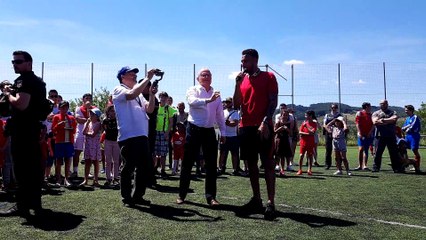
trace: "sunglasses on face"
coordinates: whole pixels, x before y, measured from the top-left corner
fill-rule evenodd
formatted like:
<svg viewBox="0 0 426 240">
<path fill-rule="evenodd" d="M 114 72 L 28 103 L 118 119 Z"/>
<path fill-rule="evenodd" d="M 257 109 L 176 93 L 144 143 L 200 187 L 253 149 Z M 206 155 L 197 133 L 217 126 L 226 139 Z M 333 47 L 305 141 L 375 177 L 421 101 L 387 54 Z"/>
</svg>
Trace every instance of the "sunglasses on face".
<svg viewBox="0 0 426 240">
<path fill-rule="evenodd" d="M 57 98 L 59 96 L 57 95 L 52 95 L 48 97 L 52 98 Z"/>
<path fill-rule="evenodd" d="M 16 60 L 12 60 L 11 63 L 14 64 L 21 64 L 25 62 L 26 61 L 22 59 L 18 59 Z"/>
</svg>

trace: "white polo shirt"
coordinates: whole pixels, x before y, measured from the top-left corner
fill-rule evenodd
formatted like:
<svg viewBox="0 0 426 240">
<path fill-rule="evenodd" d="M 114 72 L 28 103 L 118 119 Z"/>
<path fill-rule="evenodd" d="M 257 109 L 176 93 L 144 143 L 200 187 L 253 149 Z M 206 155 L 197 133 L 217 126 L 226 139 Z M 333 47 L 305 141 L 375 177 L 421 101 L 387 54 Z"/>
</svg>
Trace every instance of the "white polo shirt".
<svg viewBox="0 0 426 240">
<path fill-rule="evenodd" d="M 130 100 L 126 100 L 126 95 L 131 89 L 123 84 L 120 85 L 114 88 L 112 96 L 113 103 L 115 108 L 118 128 L 118 141 L 123 141 L 130 138 L 135 137 L 144 136 L 148 136 L 148 122 L 149 118 L 146 112 L 146 107 L 148 103 L 141 93 L 137 98 Z"/>
</svg>

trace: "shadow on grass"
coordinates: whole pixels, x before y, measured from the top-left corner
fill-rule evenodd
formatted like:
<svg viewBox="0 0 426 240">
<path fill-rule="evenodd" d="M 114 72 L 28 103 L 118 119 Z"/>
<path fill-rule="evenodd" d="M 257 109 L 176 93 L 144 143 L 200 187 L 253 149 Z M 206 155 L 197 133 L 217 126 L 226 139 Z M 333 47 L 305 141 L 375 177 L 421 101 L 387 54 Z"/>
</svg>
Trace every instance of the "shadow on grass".
<svg viewBox="0 0 426 240">
<path fill-rule="evenodd" d="M 86 217 L 85 216 L 77 215 L 70 213 L 61 212 L 57 212 L 49 210 L 45 210 L 42 216 L 34 217 L 26 220 L 28 222 L 24 222 L 23 225 L 32 226 L 35 228 L 40 229 L 46 231 L 68 231 L 77 228 L 83 221 Z"/>
<path fill-rule="evenodd" d="M 191 209 L 177 208 L 169 206 L 151 204 L 150 206 L 140 206 L 138 205 L 133 208 L 143 212 L 151 214 L 154 216 L 165 219 L 174 221 L 191 222 L 215 222 L 223 219 L 220 217 L 215 217 L 207 215 Z"/>
<path fill-rule="evenodd" d="M 289 179 L 291 178 L 295 179 L 310 180 L 325 180 L 327 179 L 323 176 L 318 176 L 312 175 L 314 176 L 308 176 L 306 173 L 306 176 L 292 175 L 287 175 L 284 177 L 277 177 L 278 180 L 278 178 L 287 179 L 285 178 Z"/>
<path fill-rule="evenodd" d="M 367 175 L 363 175 L 353 174 L 350 176 L 348 176 L 345 174 L 341 175 L 330 175 L 326 177 L 329 178 L 343 178 L 347 179 L 352 178 L 375 178 L 375 179 L 379 178 L 379 176 Z"/>
<path fill-rule="evenodd" d="M 297 213 L 285 213 L 278 211 L 277 212 L 277 217 L 280 218 L 287 218 L 297 222 L 303 223 L 313 228 L 319 228 L 328 226 L 343 227 L 349 227 L 357 225 L 357 223 L 340 219 L 328 217 L 324 217 L 311 214 Z"/>
<path fill-rule="evenodd" d="M 303 223 L 311 227 L 316 228 L 328 226 L 344 227 L 348 227 L 357 225 L 357 223 L 340 219 L 328 217 L 324 217 L 311 214 L 297 213 L 285 213 L 277 210 L 276 213 L 277 219 L 273 221 L 276 221 L 280 218 L 287 218 L 298 222 Z M 225 211 L 234 212 L 236 217 L 247 219 L 259 220 L 264 219 L 263 212 L 264 208 L 262 212 L 249 213 L 247 212 L 242 212 L 242 207 L 238 206 L 226 204 L 221 204 L 213 209 L 220 211 Z M 207 205 L 191 202 L 184 202 L 187 204 L 193 205 L 199 207 L 208 208 L 212 208 Z"/>
<path fill-rule="evenodd" d="M 61 196 L 64 192 L 65 191 L 57 188 L 44 188 L 46 189 L 42 189 L 42 195 Z"/>
<path fill-rule="evenodd" d="M 151 189 L 159 192 L 166 193 L 179 193 L 179 187 L 175 187 L 164 185 L 156 184 L 151 187 L 148 187 Z M 193 189 L 189 189 L 188 191 L 189 193 L 193 193 L 194 192 Z"/>
</svg>

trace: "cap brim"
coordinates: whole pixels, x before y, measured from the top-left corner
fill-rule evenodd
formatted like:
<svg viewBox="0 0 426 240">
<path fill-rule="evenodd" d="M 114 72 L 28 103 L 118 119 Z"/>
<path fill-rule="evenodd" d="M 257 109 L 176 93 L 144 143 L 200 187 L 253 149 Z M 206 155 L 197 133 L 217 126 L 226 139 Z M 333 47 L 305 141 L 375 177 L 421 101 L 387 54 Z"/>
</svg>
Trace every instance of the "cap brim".
<svg viewBox="0 0 426 240">
<path fill-rule="evenodd" d="M 138 68 L 134 68 L 129 70 L 125 73 L 130 72 L 138 73 L 139 71 L 139 69 Z"/>
</svg>

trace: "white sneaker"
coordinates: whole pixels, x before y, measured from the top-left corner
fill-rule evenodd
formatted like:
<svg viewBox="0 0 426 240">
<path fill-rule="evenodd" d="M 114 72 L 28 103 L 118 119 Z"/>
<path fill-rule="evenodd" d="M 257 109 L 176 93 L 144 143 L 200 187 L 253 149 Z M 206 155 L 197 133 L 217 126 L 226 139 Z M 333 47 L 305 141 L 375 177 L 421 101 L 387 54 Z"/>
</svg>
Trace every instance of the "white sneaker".
<svg viewBox="0 0 426 240">
<path fill-rule="evenodd" d="M 341 170 L 337 170 L 334 174 L 333 172 L 333 175 L 342 175 L 342 171 Z"/>
<path fill-rule="evenodd" d="M 280 167 L 281 166 L 277 165 L 276 164 L 275 171 L 279 172 L 280 171 Z"/>
<path fill-rule="evenodd" d="M 347 173 L 348 176 L 351 176 L 352 174 L 349 170 Z"/>
</svg>

